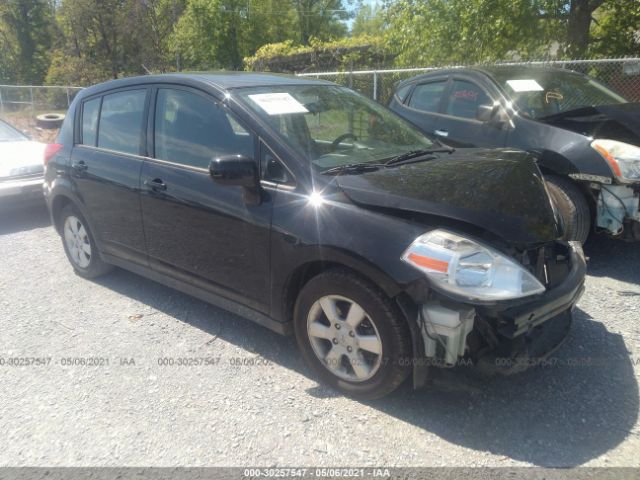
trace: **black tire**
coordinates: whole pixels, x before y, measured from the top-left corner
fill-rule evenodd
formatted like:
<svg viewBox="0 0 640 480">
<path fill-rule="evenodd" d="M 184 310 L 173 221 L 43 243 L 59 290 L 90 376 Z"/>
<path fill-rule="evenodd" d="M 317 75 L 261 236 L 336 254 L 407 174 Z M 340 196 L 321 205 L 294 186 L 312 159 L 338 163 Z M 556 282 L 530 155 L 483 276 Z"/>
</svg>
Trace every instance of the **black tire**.
<svg viewBox="0 0 640 480">
<path fill-rule="evenodd" d="M 313 278 L 304 286 L 297 299 L 294 312 L 294 324 L 297 341 L 305 361 L 319 376 L 325 382 L 351 396 L 364 399 L 379 398 L 391 392 L 401 385 L 411 371 L 412 350 L 408 326 L 397 306 L 380 290 L 365 280 L 346 270 L 337 269 L 324 272 Z M 343 297 L 355 302 L 366 312 L 365 323 L 369 328 L 374 324 L 382 349 L 377 366 L 377 370 L 371 369 L 372 377 L 362 381 L 351 381 L 341 378 L 332 372 L 315 352 L 307 328 L 307 321 L 313 306 L 321 298 L 333 295 Z M 332 341 L 327 340 L 329 349 L 333 349 Z M 358 354 L 364 353 L 358 347 Z"/>
<path fill-rule="evenodd" d="M 564 177 L 550 175 L 545 177 L 546 182 L 551 196 L 563 219 L 565 232 L 562 239 L 567 241 L 574 240 L 585 243 L 589 235 L 591 227 L 591 212 L 587 200 L 582 192 L 574 182 Z"/>
<path fill-rule="evenodd" d="M 75 206 L 70 203 L 61 210 L 58 220 L 61 230 L 61 237 L 64 249 L 68 259 L 77 274 L 82 277 L 88 279 L 92 279 L 105 274 L 114 268 L 102 260 L 87 222 Z M 73 255 L 72 248 L 68 243 L 66 235 L 67 219 L 72 223 L 79 225 L 75 221 L 71 222 L 74 217 L 84 229 L 86 235 L 82 235 L 83 243 L 86 243 L 90 249 L 90 254 L 83 253 L 83 261 L 87 261 L 86 265 L 78 260 L 78 257 Z"/>
<path fill-rule="evenodd" d="M 60 128 L 65 118 L 65 114 L 53 113 L 47 113 L 36 116 L 36 125 L 41 128 L 46 129 L 56 129 Z"/>
</svg>

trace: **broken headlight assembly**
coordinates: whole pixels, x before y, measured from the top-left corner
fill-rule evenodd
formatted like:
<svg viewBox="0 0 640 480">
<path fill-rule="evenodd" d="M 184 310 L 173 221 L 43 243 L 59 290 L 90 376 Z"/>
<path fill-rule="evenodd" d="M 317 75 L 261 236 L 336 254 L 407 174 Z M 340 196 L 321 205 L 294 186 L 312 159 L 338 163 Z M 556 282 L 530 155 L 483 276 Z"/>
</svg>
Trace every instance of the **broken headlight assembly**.
<svg viewBox="0 0 640 480">
<path fill-rule="evenodd" d="M 597 139 L 591 143 L 591 147 L 595 149 L 608 163 L 619 180 L 629 182 L 640 181 L 640 147 L 615 140 Z"/>
<path fill-rule="evenodd" d="M 516 262 L 495 249 L 469 238 L 442 229 L 438 229 L 426 233 L 415 239 L 402 255 L 402 260 L 425 273 L 436 289 L 471 300 L 492 301 L 515 299 L 543 293 L 545 288 L 536 277 Z"/>
</svg>

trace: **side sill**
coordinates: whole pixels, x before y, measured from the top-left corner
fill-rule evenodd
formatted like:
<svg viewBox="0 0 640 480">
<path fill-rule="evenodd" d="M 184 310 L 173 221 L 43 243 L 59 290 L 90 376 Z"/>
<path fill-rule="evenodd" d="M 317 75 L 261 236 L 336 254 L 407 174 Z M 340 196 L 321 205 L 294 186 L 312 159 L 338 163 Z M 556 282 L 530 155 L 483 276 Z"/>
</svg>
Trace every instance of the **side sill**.
<svg viewBox="0 0 640 480">
<path fill-rule="evenodd" d="M 292 322 L 279 322 L 261 313 L 234 301 L 155 271 L 147 267 L 136 264 L 105 253 L 101 253 L 102 259 L 108 263 L 132 272 L 156 282 L 177 290 L 223 309 L 254 322 L 275 332 L 282 335 L 289 335 L 293 333 Z"/>
</svg>

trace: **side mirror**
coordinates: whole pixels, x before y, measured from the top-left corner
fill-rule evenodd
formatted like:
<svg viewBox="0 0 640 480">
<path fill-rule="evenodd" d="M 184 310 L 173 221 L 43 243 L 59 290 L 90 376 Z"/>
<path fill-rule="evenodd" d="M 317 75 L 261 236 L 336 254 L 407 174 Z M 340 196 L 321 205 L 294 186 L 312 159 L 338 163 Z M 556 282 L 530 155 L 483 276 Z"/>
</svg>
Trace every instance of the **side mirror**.
<svg viewBox="0 0 640 480">
<path fill-rule="evenodd" d="M 477 109 L 476 119 L 483 122 L 489 122 L 493 117 L 495 112 L 496 106 L 492 105 L 479 105 Z"/>
<path fill-rule="evenodd" d="M 477 120 L 487 123 L 498 128 L 507 128 L 510 121 L 509 115 L 502 105 L 498 104 L 493 105 L 478 105 L 476 116 Z"/>
<path fill-rule="evenodd" d="M 216 183 L 229 186 L 241 186 L 247 188 L 258 188 L 259 184 L 258 170 L 254 160 L 243 155 L 224 155 L 226 156 L 216 157 L 210 162 L 209 171 L 212 178 Z"/>
</svg>

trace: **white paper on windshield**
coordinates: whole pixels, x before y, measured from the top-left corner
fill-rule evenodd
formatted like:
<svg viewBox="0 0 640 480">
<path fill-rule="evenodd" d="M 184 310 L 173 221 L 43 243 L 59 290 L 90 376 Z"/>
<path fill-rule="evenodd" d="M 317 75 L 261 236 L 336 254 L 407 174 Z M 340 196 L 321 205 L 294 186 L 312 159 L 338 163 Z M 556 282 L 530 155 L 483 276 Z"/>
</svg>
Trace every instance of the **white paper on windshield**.
<svg viewBox="0 0 640 480">
<path fill-rule="evenodd" d="M 276 115 L 296 113 L 308 113 L 308 110 L 292 96 L 288 93 L 268 93 L 264 94 L 257 94 L 249 95 L 249 98 L 257 104 L 269 115 Z"/>
<path fill-rule="evenodd" d="M 518 80 L 507 80 L 507 84 L 516 92 L 524 92 L 539 91 L 543 91 L 544 89 L 536 80 L 532 79 L 522 79 Z"/>
</svg>

